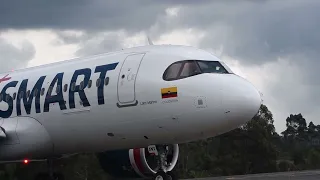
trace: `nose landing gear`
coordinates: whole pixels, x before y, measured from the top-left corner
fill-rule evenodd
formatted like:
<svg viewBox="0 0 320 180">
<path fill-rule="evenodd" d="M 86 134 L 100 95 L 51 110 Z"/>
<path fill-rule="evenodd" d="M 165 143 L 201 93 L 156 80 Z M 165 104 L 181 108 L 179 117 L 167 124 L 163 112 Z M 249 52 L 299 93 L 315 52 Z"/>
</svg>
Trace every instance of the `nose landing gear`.
<svg viewBox="0 0 320 180">
<path fill-rule="evenodd" d="M 167 168 L 171 165 L 169 164 L 168 163 L 168 154 L 170 154 L 170 150 L 168 146 L 164 145 L 156 145 L 155 147 L 151 148 L 153 152 L 150 152 L 150 148 L 148 148 L 150 153 L 154 153 L 158 158 L 158 165 L 160 168 L 156 174 L 155 174 L 153 179 L 156 180 L 177 180 L 177 176 L 172 172 L 172 168 Z"/>
</svg>

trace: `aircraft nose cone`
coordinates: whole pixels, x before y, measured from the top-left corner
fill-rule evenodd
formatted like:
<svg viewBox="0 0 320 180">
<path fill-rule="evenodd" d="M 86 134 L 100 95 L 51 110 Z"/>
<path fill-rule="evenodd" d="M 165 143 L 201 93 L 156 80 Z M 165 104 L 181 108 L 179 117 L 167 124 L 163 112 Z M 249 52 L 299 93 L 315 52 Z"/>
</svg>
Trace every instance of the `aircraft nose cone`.
<svg viewBox="0 0 320 180">
<path fill-rule="evenodd" d="M 235 128 L 236 128 L 242 125 L 253 118 L 257 113 L 261 105 L 262 101 L 261 96 L 258 90 L 248 81 L 243 78 L 235 75 L 229 77 L 224 81 L 223 90 L 223 94 L 222 103 L 225 115 L 229 124 Z"/>
</svg>

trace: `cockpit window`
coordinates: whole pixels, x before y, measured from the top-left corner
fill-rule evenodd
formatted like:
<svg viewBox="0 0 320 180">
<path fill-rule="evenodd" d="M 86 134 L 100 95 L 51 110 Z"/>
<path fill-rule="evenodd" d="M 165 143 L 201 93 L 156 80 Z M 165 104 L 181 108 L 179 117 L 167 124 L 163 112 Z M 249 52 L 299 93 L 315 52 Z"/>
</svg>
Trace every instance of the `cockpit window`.
<svg viewBox="0 0 320 180">
<path fill-rule="evenodd" d="M 193 60 L 186 60 L 182 61 L 176 62 L 170 65 L 166 70 L 163 75 L 163 79 L 167 81 L 178 80 L 176 79 L 181 79 L 199 74 L 206 73 L 211 73 L 228 74 L 232 73 L 232 72 L 225 68 L 225 66 L 218 61 L 213 61 Z"/>
<path fill-rule="evenodd" d="M 200 67 L 202 72 L 205 73 L 220 73 L 225 74 L 229 73 L 224 67 L 224 66 L 219 63 L 221 62 L 215 61 L 198 61 L 198 63 Z"/>
<path fill-rule="evenodd" d="M 177 62 L 169 66 L 167 70 L 165 72 L 163 76 L 163 79 L 168 81 L 173 80 L 180 79 L 188 77 L 201 73 L 201 71 L 199 67 L 195 61 L 193 60 L 185 60 L 187 61 L 183 61 Z"/>
<path fill-rule="evenodd" d="M 180 71 L 181 67 L 183 64 L 183 62 L 178 62 L 176 63 L 175 63 L 170 66 L 169 67 L 165 72 L 164 77 L 162 77 L 166 80 L 170 80 L 177 79 L 178 74 Z"/>
<path fill-rule="evenodd" d="M 184 64 L 183 68 L 179 76 L 181 78 L 183 78 L 191 76 L 198 74 L 202 73 L 201 72 L 200 68 L 199 67 L 196 63 L 195 61 L 186 61 Z"/>
<path fill-rule="evenodd" d="M 222 64 L 220 65 L 224 65 L 223 66 L 230 74 L 234 74 L 234 73 L 230 68 L 230 67 L 226 65 L 223 61 L 219 62 Z"/>
</svg>

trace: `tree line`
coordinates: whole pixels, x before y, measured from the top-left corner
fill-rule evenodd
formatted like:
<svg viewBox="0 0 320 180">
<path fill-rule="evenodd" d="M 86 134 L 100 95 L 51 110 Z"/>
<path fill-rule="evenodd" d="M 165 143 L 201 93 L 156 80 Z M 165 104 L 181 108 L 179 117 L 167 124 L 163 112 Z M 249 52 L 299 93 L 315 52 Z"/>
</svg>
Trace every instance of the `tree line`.
<svg viewBox="0 0 320 180">
<path fill-rule="evenodd" d="M 180 157 L 175 171 L 178 173 L 180 178 L 189 178 L 215 176 L 234 175 L 288 171 L 307 170 L 320 168 L 320 125 L 316 125 L 312 122 L 307 123 L 302 114 L 290 114 L 286 119 L 286 130 L 278 134 L 275 129 L 273 116 L 269 109 L 265 105 L 261 105 L 260 109 L 254 118 L 242 126 L 231 131 L 212 138 L 184 144 L 180 144 Z M 69 158 L 56 161 L 55 168 L 62 171 L 66 175 L 66 179 L 94 179 L 96 180 L 109 178 L 100 167 L 95 154 L 81 154 Z M 32 179 L 35 173 L 46 170 L 46 163 L 39 162 L 27 165 L 21 164 L 9 164 L 0 166 L 0 179 L 9 180 L 18 179 Z"/>
</svg>

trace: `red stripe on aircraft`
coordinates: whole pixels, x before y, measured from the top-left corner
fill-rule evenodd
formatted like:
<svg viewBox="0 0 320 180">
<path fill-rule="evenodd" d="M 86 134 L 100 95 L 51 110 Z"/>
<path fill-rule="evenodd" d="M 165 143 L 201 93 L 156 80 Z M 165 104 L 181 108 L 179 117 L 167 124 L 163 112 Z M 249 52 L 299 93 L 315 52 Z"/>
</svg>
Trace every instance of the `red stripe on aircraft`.
<svg viewBox="0 0 320 180">
<path fill-rule="evenodd" d="M 145 172 L 144 171 L 143 165 L 141 159 L 140 148 L 136 148 L 136 150 L 135 148 L 133 152 L 134 156 L 134 159 L 138 168 L 141 173 Z"/>
<path fill-rule="evenodd" d="M 11 79 L 12 78 L 7 76 L 10 74 L 7 74 L 7 75 L 0 79 L 0 83 L 3 82 L 7 81 Z"/>
</svg>

